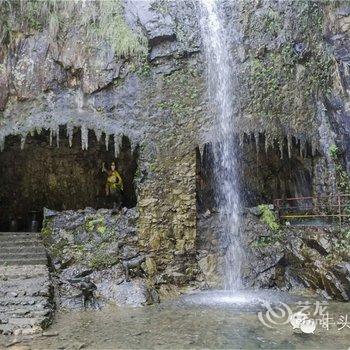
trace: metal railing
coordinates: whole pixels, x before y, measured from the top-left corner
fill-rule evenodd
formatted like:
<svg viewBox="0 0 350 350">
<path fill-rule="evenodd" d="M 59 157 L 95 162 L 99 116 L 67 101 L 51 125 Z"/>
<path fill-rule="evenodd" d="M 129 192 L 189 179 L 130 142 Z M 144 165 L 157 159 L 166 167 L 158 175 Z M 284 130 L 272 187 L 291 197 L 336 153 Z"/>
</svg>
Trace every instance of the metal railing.
<svg viewBox="0 0 350 350">
<path fill-rule="evenodd" d="M 337 218 L 340 224 L 345 221 L 349 221 L 350 215 L 350 194 L 334 194 L 334 195 L 307 197 L 299 197 L 274 200 L 274 206 L 277 212 L 279 219 L 286 220 L 312 218 Z"/>
</svg>

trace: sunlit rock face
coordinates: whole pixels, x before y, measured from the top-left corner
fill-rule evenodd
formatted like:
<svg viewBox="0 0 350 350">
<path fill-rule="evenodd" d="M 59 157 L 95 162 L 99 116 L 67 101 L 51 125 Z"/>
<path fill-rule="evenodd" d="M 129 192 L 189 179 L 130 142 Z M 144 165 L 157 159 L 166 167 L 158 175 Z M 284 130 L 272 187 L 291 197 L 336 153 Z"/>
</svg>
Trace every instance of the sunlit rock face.
<svg viewBox="0 0 350 350">
<path fill-rule="evenodd" d="M 91 11 L 92 2 L 87 2 L 84 9 L 74 2 L 66 2 L 68 7 L 54 10 L 62 21 L 58 29 L 51 14 L 42 16 L 51 19 L 50 24 L 37 15 L 37 21 L 29 21 L 16 1 L 12 7 L 15 17 L 24 21 L 12 21 L 5 6 L 0 12 L 5 24 L 12 26 L 16 36 L 4 35 L 5 40 L 0 50 L 0 147 L 11 153 L 10 134 L 17 137 L 16 152 L 29 150 L 35 145 L 29 143 L 32 134 L 39 138 L 40 131 L 51 135 L 41 155 L 75 152 L 77 156 L 92 159 L 90 168 L 97 167 L 107 151 L 105 145 L 107 140 L 109 157 L 120 157 L 123 136 L 129 139 L 131 155 L 138 154 L 137 168 L 130 186 L 135 189 L 138 215 L 135 219 L 140 251 L 147 253 L 152 261 L 146 277 L 148 285 L 166 295 L 174 295 L 185 286 L 204 288 L 221 286 L 220 270 L 223 248 L 216 234 L 216 225 L 201 218 L 208 210 L 215 211 L 216 204 L 212 195 L 210 150 L 209 137 L 215 125 L 205 90 L 204 64 L 196 4 L 190 1 L 139 1 L 127 0 L 124 4 L 125 24 L 143 38 L 135 52 L 110 41 L 104 29 L 91 33 L 88 20 L 102 15 L 98 10 Z M 348 81 L 349 15 L 342 3 L 287 1 L 274 3 L 267 1 L 221 1 L 222 19 L 229 32 L 233 30 L 233 20 L 242 34 L 238 41 L 231 44 L 240 84 L 238 91 L 236 138 L 242 196 L 248 206 L 270 201 L 277 196 L 331 193 L 337 191 L 336 164 L 328 152 L 333 143 L 339 147 L 339 164 L 348 166 Z M 1 155 L 0 160 L 11 169 L 11 157 Z M 126 29 L 117 17 L 110 26 Z M 101 143 L 100 153 L 89 135 Z M 34 151 L 29 164 L 35 164 L 34 158 L 41 153 Z M 85 206 L 84 194 L 80 194 L 81 208 Z M 67 157 L 64 168 L 76 159 Z M 135 43 L 134 36 L 125 42 Z"/>
</svg>

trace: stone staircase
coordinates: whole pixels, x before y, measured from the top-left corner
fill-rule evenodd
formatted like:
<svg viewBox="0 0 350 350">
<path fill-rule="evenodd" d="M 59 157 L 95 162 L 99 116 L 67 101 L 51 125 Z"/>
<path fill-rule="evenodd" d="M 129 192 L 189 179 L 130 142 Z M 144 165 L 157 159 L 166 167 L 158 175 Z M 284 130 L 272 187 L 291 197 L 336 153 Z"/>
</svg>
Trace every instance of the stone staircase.
<svg viewBox="0 0 350 350">
<path fill-rule="evenodd" d="M 0 334 L 6 335 L 33 334 L 39 332 L 47 326 L 51 322 L 53 311 L 52 294 L 52 286 L 49 273 L 47 255 L 38 233 L 12 233 L 0 233 Z"/>
</svg>

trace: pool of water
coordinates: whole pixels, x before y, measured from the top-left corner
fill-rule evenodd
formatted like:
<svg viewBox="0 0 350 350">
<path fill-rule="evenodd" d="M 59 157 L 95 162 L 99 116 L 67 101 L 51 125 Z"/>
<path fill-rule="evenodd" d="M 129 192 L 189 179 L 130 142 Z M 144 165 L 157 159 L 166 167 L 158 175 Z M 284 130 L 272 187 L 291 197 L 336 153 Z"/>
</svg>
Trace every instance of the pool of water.
<svg viewBox="0 0 350 350">
<path fill-rule="evenodd" d="M 23 342 L 33 349 L 76 349 L 83 345 L 89 349 L 196 349 L 200 348 L 221 349 L 350 349 L 350 303 L 335 303 L 323 304 L 319 301 L 268 291 L 241 291 L 234 293 L 219 291 L 216 292 L 206 292 L 185 296 L 176 300 L 142 308 L 108 307 L 100 311 L 62 312 L 56 315 L 55 323 L 50 327 L 49 332 L 59 334 L 51 337 L 41 337 Z M 313 334 L 304 333 L 298 328 L 294 329 L 288 319 L 288 312 L 300 312 L 303 307 L 303 312 L 313 314 L 321 320 L 321 315 L 328 315 L 328 321 L 319 322 Z M 314 313 L 324 307 L 319 315 Z M 348 316 L 347 325 L 344 319 Z"/>
</svg>

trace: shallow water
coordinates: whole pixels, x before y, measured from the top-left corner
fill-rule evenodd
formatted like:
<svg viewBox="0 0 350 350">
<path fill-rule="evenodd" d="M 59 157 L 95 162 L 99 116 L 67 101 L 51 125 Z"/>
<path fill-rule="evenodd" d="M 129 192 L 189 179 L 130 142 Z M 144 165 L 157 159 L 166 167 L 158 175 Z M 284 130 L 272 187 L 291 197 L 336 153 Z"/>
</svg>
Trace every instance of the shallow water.
<svg viewBox="0 0 350 350">
<path fill-rule="evenodd" d="M 58 336 L 50 337 L 41 337 L 26 343 L 33 349 L 56 349 L 61 348 L 74 349 L 84 344 L 85 348 L 92 349 L 143 349 L 147 348 L 174 349 L 196 349 L 200 348 L 219 349 L 348 349 L 350 345 L 350 303 L 330 303 L 327 307 L 327 314 L 336 322 L 340 316 L 349 315 L 348 325 L 338 331 L 339 326 L 330 324 L 328 330 L 318 324 L 314 334 L 305 334 L 298 330 L 294 330 L 290 323 L 279 324 L 282 320 L 277 320 L 271 329 L 259 322 L 258 315 L 259 310 L 266 316 L 264 303 L 270 302 L 273 307 L 278 306 L 281 301 L 296 311 L 299 299 L 304 306 L 309 301 L 313 306 L 317 301 L 313 299 L 303 299 L 280 293 L 243 291 L 238 293 L 218 292 L 202 293 L 184 297 L 179 300 L 141 308 L 120 308 L 112 307 L 106 308 L 102 311 L 93 311 L 58 313 L 54 324 L 48 332 L 58 332 Z"/>
</svg>

